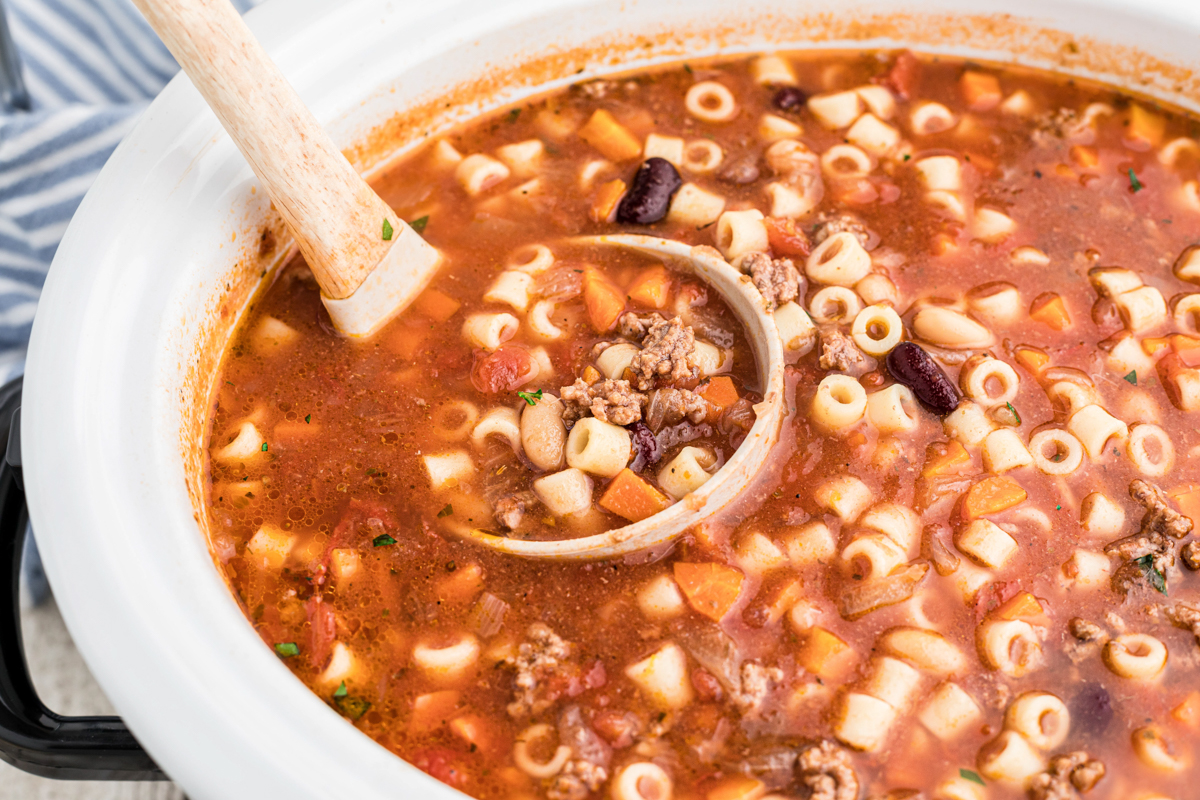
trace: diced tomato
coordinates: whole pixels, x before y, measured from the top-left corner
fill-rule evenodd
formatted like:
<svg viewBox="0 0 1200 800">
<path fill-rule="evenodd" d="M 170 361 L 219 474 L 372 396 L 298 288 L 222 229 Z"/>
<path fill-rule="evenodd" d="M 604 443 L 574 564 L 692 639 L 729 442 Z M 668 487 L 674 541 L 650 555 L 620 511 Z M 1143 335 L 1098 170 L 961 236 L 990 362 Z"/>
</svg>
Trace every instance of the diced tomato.
<svg viewBox="0 0 1200 800">
<path fill-rule="evenodd" d="M 785 257 L 793 256 L 802 257 L 807 257 L 811 249 L 811 243 L 805 233 L 797 227 L 794 220 L 786 218 L 772 218 L 768 217 L 765 221 L 769 244 L 772 251 L 776 256 Z"/>
<path fill-rule="evenodd" d="M 515 391 L 536 377 L 538 373 L 538 367 L 532 356 L 525 348 L 515 345 L 505 345 L 489 355 L 477 350 L 472 375 L 472 383 L 478 391 L 489 394 L 496 394 Z"/>
<path fill-rule="evenodd" d="M 890 89 L 902 99 L 908 100 L 913 97 L 920 74 L 920 63 L 911 51 L 905 50 L 897 56 L 888 73 L 878 80 L 879 83 Z"/>
<path fill-rule="evenodd" d="M 419 769 L 445 784 L 458 789 L 465 788 L 467 781 L 467 773 L 457 753 L 445 747 L 433 747 L 419 751 L 412 756 L 411 763 Z"/>
<path fill-rule="evenodd" d="M 723 694 L 721 685 L 711 673 L 704 669 L 698 667 L 691 672 L 691 682 L 701 700 L 707 702 L 715 702 L 722 700 Z"/>
<path fill-rule="evenodd" d="M 603 662 L 598 658 L 592 667 L 583 677 L 583 683 L 587 689 L 602 688 L 607 682 L 606 671 Z"/>
<path fill-rule="evenodd" d="M 306 602 L 306 609 L 307 617 L 310 628 L 310 639 L 309 652 L 313 668 L 317 670 L 323 670 L 329 658 L 336 635 L 336 620 L 333 607 L 323 601 L 319 595 L 314 595 Z"/>
<path fill-rule="evenodd" d="M 592 721 L 593 729 L 615 749 L 620 749 L 632 745 L 641 728 L 641 724 L 637 716 L 631 712 L 624 712 L 613 710 L 605 710 L 598 713 Z"/>
</svg>

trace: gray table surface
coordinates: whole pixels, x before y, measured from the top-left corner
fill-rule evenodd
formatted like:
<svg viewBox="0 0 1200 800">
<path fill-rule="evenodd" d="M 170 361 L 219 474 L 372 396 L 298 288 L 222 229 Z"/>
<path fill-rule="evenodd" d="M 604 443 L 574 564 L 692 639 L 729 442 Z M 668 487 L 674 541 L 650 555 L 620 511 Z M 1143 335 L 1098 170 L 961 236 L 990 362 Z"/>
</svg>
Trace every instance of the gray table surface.
<svg viewBox="0 0 1200 800">
<path fill-rule="evenodd" d="M 56 606 L 52 600 L 37 609 L 23 603 L 22 616 L 26 655 L 34 682 L 39 694 L 48 707 L 57 712 L 68 715 L 113 714 L 113 708 L 95 681 L 72 642 Z M 186 800 L 181 790 L 169 782 L 96 782 L 54 781 L 33 776 L 0 762 L 0 800 Z"/>
</svg>

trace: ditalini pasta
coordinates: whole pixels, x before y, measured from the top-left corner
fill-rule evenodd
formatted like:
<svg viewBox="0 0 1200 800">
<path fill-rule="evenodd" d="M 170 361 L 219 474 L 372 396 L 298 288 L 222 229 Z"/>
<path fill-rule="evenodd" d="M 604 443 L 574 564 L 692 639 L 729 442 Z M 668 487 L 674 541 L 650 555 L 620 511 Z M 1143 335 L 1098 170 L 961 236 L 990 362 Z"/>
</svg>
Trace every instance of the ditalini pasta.
<svg viewBox="0 0 1200 800">
<path fill-rule="evenodd" d="M 367 737 L 448 785 L 485 800 L 1183 800 L 1195 797 L 1200 717 L 1200 470 L 1200 118 L 1090 81 L 914 53 L 812 50 L 696 60 L 574 85 L 409 142 L 376 186 L 446 259 L 414 302 L 370 340 L 337 337 L 302 257 L 286 255 L 245 310 L 212 383 L 203 523 L 216 565 L 259 635 L 297 678 Z M 554 542 L 623 531 L 715 500 L 722 508 L 669 545 L 619 561 L 534 562 L 479 549 L 467 533 Z M 608 233 L 662 236 L 728 261 L 746 292 L 730 300 L 682 264 L 594 241 Z M 751 306 L 784 353 L 783 430 L 771 449 L 751 435 L 767 391 L 759 366 L 773 341 L 751 341 L 738 319 Z M 729 498 L 714 479 L 737 458 L 759 472 L 747 490 Z"/>
</svg>

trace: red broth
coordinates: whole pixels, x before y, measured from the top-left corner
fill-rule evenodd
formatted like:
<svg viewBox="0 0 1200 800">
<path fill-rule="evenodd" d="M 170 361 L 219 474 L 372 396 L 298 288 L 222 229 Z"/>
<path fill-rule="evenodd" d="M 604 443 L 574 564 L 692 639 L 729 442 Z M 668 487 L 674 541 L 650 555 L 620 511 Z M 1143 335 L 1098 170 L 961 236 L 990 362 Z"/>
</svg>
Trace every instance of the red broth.
<svg viewBox="0 0 1200 800">
<path fill-rule="evenodd" d="M 226 356 L 212 406 L 210 522 L 214 552 L 253 625 L 297 677 L 364 734 L 437 778 L 478 798 L 761 799 L 1190 798 L 1200 732 L 1200 550 L 1191 531 L 1200 509 L 1200 330 L 1200 148 L 1196 119 L 1105 87 L 1056 76 L 903 53 L 818 53 L 686 65 L 587 84 L 474 122 L 414 153 L 376 187 L 448 260 L 422 298 L 371 340 L 353 343 L 334 334 L 307 266 L 295 257 L 255 299 Z M 769 299 L 786 348 L 789 418 L 775 458 L 781 478 L 745 501 L 742 515 L 701 524 L 652 563 L 550 564 L 494 555 L 460 540 L 464 526 L 541 540 L 588 535 L 641 519 L 687 496 L 741 445 L 762 388 L 744 330 L 711 288 L 655 259 L 569 241 L 580 234 L 640 232 L 718 248 Z"/>
</svg>

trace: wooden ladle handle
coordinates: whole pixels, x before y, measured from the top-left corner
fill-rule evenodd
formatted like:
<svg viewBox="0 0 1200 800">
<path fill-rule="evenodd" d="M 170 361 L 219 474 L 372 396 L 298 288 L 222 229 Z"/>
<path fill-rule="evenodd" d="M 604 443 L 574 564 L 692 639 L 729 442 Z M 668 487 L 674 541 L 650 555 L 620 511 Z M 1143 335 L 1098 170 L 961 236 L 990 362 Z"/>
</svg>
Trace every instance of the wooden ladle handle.
<svg viewBox="0 0 1200 800">
<path fill-rule="evenodd" d="M 342 299 L 354 293 L 390 249 L 404 225 L 353 168 L 318 123 L 228 0 L 133 0 L 207 102 L 251 166 L 290 229 L 322 289 L 329 298 Z"/>
</svg>

